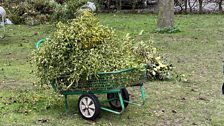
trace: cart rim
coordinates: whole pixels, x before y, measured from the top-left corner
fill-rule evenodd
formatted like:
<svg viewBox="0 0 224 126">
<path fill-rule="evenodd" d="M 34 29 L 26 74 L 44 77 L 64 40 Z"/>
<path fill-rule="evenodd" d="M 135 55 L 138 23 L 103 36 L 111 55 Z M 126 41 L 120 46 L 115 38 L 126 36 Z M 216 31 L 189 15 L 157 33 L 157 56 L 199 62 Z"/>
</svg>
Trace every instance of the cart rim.
<svg viewBox="0 0 224 126">
<path fill-rule="evenodd" d="M 114 93 L 115 94 L 111 94 L 114 99 L 114 100 L 111 101 L 111 104 L 118 108 L 122 106 L 121 105 L 118 94 Z"/>
<path fill-rule="evenodd" d="M 80 111 L 83 115 L 84 116 L 87 118 L 89 118 L 93 117 L 95 113 L 95 108 L 96 110 L 94 102 L 91 98 L 87 97 L 83 97 L 80 101 L 79 106 L 80 107 Z"/>
</svg>

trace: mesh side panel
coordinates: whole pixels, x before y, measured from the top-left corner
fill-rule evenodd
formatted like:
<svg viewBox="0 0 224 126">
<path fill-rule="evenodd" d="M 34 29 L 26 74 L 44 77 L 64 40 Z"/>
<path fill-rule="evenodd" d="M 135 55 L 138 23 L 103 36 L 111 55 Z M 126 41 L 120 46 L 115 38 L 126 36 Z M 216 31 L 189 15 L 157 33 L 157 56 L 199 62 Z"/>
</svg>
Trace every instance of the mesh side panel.
<svg viewBox="0 0 224 126">
<path fill-rule="evenodd" d="M 78 83 L 73 85 L 70 89 L 71 90 L 85 90 L 83 91 L 90 90 L 104 90 L 120 88 L 129 87 L 133 85 L 139 84 L 144 82 L 146 78 L 145 72 L 140 72 L 134 69 L 133 69 L 122 72 L 116 73 L 111 73 L 99 74 L 99 75 L 96 79 L 96 77 L 90 80 L 82 80 Z"/>
</svg>

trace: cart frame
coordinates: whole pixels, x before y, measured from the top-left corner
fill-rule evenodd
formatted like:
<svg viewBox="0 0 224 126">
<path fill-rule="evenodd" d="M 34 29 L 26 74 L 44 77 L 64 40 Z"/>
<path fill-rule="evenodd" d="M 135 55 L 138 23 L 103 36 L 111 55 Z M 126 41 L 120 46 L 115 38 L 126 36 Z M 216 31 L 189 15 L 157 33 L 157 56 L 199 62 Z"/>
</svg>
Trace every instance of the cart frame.
<svg viewBox="0 0 224 126">
<path fill-rule="evenodd" d="M 139 103 L 135 101 L 127 101 L 122 98 L 121 90 L 126 88 L 115 89 L 105 90 L 86 91 L 79 90 L 69 91 L 61 91 L 60 94 L 62 94 L 64 97 L 65 112 L 68 112 L 69 109 L 68 104 L 68 96 L 71 95 L 75 95 L 92 94 L 101 94 L 116 93 L 118 94 L 120 103 L 121 103 L 122 108 L 121 111 L 116 111 L 112 109 L 101 106 L 100 109 L 106 111 L 111 112 L 115 114 L 121 114 L 125 109 L 124 104 L 125 102 L 129 104 L 135 105 L 140 107 L 140 106 L 144 105 L 146 100 L 144 91 L 143 84 L 139 84 L 134 86 L 138 86 L 140 87 L 141 97 L 142 103 Z M 109 99 L 101 101 L 101 103 L 105 103 L 113 100 L 115 99 Z M 52 88 L 53 86 L 54 90 L 56 90 L 56 86 L 55 88 L 52 84 Z"/>
</svg>

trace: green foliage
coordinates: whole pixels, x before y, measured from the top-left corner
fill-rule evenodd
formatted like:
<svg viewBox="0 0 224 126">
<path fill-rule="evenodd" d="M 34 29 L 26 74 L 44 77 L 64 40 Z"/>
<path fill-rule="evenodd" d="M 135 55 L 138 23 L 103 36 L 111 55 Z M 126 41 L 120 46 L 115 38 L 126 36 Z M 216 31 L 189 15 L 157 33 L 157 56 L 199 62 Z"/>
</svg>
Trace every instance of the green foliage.
<svg viewBox="0 0 224 126">
<path fill-rule="evenodd" d="M 138 44 L 134 47 L 134 52 L 140 57 L 145 60 L 146 66 L 147 64 L 146 69 L 147 70 L 146 72 L 147 78 L 150 80 L 154 79 L 163 80 L 167 79 L 169 80 L 173 78 L 171 73 L 173 66 L 172 68 L 172 64 L 165 63 L 163 58 L 157 53 L 157 49 L 156 48 L 151 45 L 153 45 L 153 41 L 149 41 L 146 45 L 146 43 L 142 41 L 140 43 L 136 43 Z"/>
<path fill-rule="evenodd" d="M 75 19 L 67 24 L 60 22 L 57 25 L 57 29 L 53 36 L 47 40 L 44 47 L 42 47 L 36 52 L 36 56 L 35 58 L 37 65 L 38 70 L 37 71 L 38 76 L 41 80 L 42 85 L 53 81 L 58 84 L 59 89 L 67 89 L 72 86 L 79 87 L 83 87 L 78 84 L 84 83 L 89 80 L 98 78 L 98 72 L 108 72 L 115 71 L 123 69 L 131 68 L 135 68 L 139 70 L 139 72 L 144 70 L 145 63 L 147 66 L 147 74 L 149 79 L 159 79 L 163 80 L 171 77 L 170 72 L 172 66 L 164 63 L 161 57 L 157 54 L 156 49 L 152 46 L 152 42 L 150 40 L 147 44 L 142 41 L 136 43 L 134 39 L 131 39 L 128 34 L 122 39 L 117 36 L 114 30 L 99 24 L 99 22 L 95 16 L 91 12 L 85 11 L 79 14 Z M 115 77 L 113 74 L 111 78 Z"/>
<path fill-rule="evenodd" d="M 31 25 L 42 24 L 51 21 L 55 22 L 56 21 L 64 21 L 64 22 L 75 17 L 75 14 L 78 8 L 83 5 L 88 1 L 86 0 L 68 0 L 66 1 L 62 4 L 60 4 L 53 0 L 26 0 L 22 2 L 13 3 L 13 2 L 6 1 L 3 6 L 5 7 L 8 13 L 9 18 L 13 21 L 14 24 L 27 24 Z"/>
<path fill-rule="evenodd" d="M 66 1 L 67 5 L 67 9 L 68 9 L 67 13 L 68 17 L 73 18 L 75 13 L 76 13 L 77 9 L 88 2 L 90 0 L 68 0 Z"/>
<path fill-rule="evenodd" d="M 15 24 L 24 24 L 34 25 L 47 22 L 50 20 L 50 16 L 53 12 L 53 6 L 50 5 L 50 1 L 40 0 L 27 0 L 23 2 L 19 2 L 18 4 L 7 2 L 4 5 L 4 6 L 7 10 L 8 14 L 8 16 L 12 21 Z"/>
<path fill-rule="evenodd" d="M 58 87 L 63 89 L 67 88 L 71 86 L 70 84 L 77 84 L 82 79 L 89 80 L 93 77 L 97 77 L 97 72 L 107 72 L 130 68 L 143 68 L 142 59 L 137 57 L 134 54 L 132 50 L 132 43 L 128 35 L 123 39 L 119 39 L 114 32 L 115 31 L 111 29 L 99 24 L 99 22 L 93 14 L 87 11 L 81 14 L 75 19 L 71 22 L 67 24 L 59 23 L 57 25 L 57 29 L 53 36 L 47 41 L 45 46 L 36 51 L 36 56 L 35 58 L 38 70 L 38 77 L 40 77 L 42 85 L 43 84 L 57 80 L 59 84 Z M 66 81 L 60 81 L 61 79 Z"/>
<path fill-rule="evenodd" d="M 89 1 L 95 2 L 93 1 L 95 0 L 67 0 L 65 1 L 61 4 L 55 4 L 54 7 L 54 9 L 55 7 L 54 12 L 51 18 L 52 21 L 61 21 L 65 22 L 69 20 L 67 19 L 72 19 L 74 18 L 76 13 L 77 13 L 77 11 L 81 6 L 85 4 Z"/>
<path fill-rule="evenodd" d="M 12 20 L 14 24 L 25 23 L 25 18 L 27 14 L 26 12 L 33 12 L 33 10 L 31 6 L 26 2 L 22 2 L 17 5 L 10 6 L 12 5 L 9 3 L 6 5 L 8 6 L 4 5 L 7 7 L 8 13 L 8 17 Z"/>
<path fill-rule="evenodd" d="M 54 12 L 51 16 L 51 20 L 52 22 L 57 21 L 67 21 L 69 18 L 68 14 L 67 14 L 69 10 L 68 11 L 67 4 L 66 3 L 62 4 L 59 4 L 54 2 L 54 3 L 51 4 L 52 7 L 53 5 L 54 11 Z"/>
</svg>

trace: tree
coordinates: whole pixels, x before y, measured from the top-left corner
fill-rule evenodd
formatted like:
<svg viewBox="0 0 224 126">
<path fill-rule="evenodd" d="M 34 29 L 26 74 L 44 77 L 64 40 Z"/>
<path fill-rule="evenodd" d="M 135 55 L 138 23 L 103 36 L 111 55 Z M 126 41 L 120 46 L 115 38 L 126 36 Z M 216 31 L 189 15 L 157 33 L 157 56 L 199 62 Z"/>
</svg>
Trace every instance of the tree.
<svg viewBox="0 0 224 126">
<path fill-rule="evenodd" d="M 198 0 L 199 4 L 199 13 L 202 13 L 203 9 L 203 0 Z"/>
<path fill-rule="evenodd" d="M 188 0 L 184 0 L 184 3 L 185 13 L 187 13 L 187 11 L 188 5 L 187 7 L 188 3 Z"/>
<path fill-rule="evenodd" d="M 134 11 L 136 7 L 137 1 L 138 0 L 132 0 L 132 10 Z"/>
<path fill-rule="evenodd" d="M 122 1 L 120 0 L 116 0 L 116 6 L 117 10 L 121 10 L 122 5 Z"/>
<path fill-rule="evenodd" d="M 160 29 L 169 28 L 174 26 L 174 0 L 159 0 L 159 15 L 157 23 L 158 28 Z"/>
<path fill-rule="evenodd" d="M 219 7 L 219 11 L 222 12 L 223 10 L 222 4 L 223 0 L 219 0 L 218 3 Z"/>
</svg>

